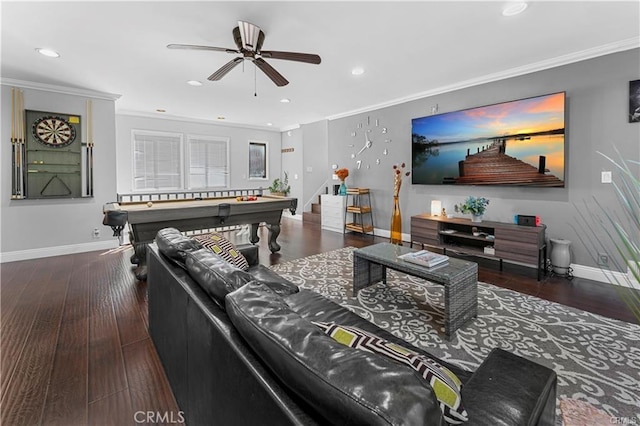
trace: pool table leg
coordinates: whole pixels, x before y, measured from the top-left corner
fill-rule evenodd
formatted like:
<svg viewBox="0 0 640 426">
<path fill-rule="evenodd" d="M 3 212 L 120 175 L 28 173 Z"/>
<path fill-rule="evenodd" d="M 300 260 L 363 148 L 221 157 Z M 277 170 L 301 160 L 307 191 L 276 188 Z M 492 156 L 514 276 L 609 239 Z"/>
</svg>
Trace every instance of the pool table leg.
<svg viewBox="0 0 640 426">
<path fill-rule="evenodd" d="M 259 223 L 252 223 L 251 225 L 250 238 L 250 242 L 253 244 L 257 244 L 259 241 L 258 233 Z"/>
<path fill-rule="evenodd" d="M 276 241 L 276 240 L 280 233 L 280 224 L 267 224 L 269 231 L 269 239 L 268 244 L 269 248 L 272 253 L 278 252 L 282 248 Z"/>
<path fill-rule="evenodd" d="M 281 247 L 276 240 L 280 233 L 281 229 L 279 223 L 275 224 L 267 223 L 268 233 L 268 247 L 272 253 L 278 252 L 281 248 Z M 256 244 L 259 242 L 258 231 L 259 223 L 252 223 L 251 226 L 250 241 L 252 244 Z"/>
</svg>

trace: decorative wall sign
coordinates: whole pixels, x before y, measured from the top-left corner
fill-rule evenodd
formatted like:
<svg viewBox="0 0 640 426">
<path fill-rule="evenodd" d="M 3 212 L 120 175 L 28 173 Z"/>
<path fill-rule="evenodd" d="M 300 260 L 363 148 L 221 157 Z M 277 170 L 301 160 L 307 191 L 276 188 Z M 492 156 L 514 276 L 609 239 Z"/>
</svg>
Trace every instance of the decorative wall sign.
<svg viewBox="0 0 640 426">
<path fill-rule="evenodd" d="M 629 81 L 629 122 L 632 123 L 640 122 L 640 80 Z"/>
</svg>

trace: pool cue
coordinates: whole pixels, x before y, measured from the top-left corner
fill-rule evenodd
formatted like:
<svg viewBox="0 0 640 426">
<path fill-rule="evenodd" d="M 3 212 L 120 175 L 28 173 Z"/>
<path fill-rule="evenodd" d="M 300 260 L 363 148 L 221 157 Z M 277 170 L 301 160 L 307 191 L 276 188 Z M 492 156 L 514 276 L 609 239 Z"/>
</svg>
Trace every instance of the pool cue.
<svg viewBox="0 0 640 426">
<path fill-rule="evenodd" d="M 25 175 L 26 171 L 25 168 L 26 154 L 25 135 L 24 98 L 22 90 L 17 90 L 17 102 L 18 106 L 17 113 L 17 120 L 18 124 L 17 131 L 18 138 L 17 142 L 18 146 L 18 156 L 17 160 L 18 176 L 18 198 L 22 199 L 26 197 Z"/>
<path fill-rule="evenodd" d="M 17 172 L 16 168 L 17 164 L 16 160 L 17 158 L 17 152 L 15 132 L 16 132 L 16 97 L 15 88 L 11 87 L 11 106 L 12 110 L 11 121 L 11 134 L 12 156 L 12 199 L 16 198 L 17 192 Z"/>
<path fill-rule="evenodd" d="M 88 172 L 87 176 L 88 180 L 88 195 L 93 197 L 93 148 L 94 144 L 93 137 L 93 115 L 92 100 L 88 100 L 87 105 L 88 109 L 87 114 L 88 121 L 87 126 L 87 164 Z"/>
</svg>

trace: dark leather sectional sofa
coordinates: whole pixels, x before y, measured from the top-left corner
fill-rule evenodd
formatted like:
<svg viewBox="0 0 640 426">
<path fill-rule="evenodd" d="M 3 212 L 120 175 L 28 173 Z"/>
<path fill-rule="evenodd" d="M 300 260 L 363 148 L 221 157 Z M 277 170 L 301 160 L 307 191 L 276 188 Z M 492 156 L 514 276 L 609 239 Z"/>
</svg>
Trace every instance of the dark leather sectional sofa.
<svg viewBox="0 0 640 426">
<path fill-rule="evenodd" d="M 462 400 L 470 419 L 464 424 L 478 426 L 555 425 L 556 407 L 556 375 L 552 370 L 500 349 L 494 349 L 475 372 L 468 372 L 440 360 L 392 335 L 346 309 L 311 291 L 300 289 L 258 262 L 258 251 L 256 246 L 238 247 L 251 265 L 247 272 L 239 270 L 175 230 L 165 229 L 160 232 L 148 251 L 149 330 L 180 408 L 188 425 L 304 425 L 327 424 L 354 425 L 398 424 L 415 425 L 446 425 L 432 390 L 421 377 L 408 367 L 380 356 L 341 345 L 319 331 L 310 321 L 332 322 L 356 327 L 434 358 L 457 375 L 462 382 Z"/>
</svg>

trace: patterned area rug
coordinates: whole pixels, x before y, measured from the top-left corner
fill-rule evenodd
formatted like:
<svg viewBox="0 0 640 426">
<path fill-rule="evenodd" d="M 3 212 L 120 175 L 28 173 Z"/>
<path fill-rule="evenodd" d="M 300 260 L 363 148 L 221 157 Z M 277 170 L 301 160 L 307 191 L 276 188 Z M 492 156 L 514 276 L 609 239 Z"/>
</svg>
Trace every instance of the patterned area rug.
<svg viewBox="0 0 640 426">
<path fill-rule="evenodd" d="M 557 401 L 569 398 L 587 402 L 617 419 L 638 422 L 625 424 L 640 424 L 640 326 L 607 318 L 485 283 L 479 283 L 479 313 L 477 318 L 457 331 L 451 341 L 447 341 L 439 330 L 443 328 L 443 287 L 417 278 L 389 270 L 387 285 L 379 283 L 360 291 L 356 299 L 352 295 L 352 276 L 353 248 L 349 247 L 272 266 L 274 270 L 299 286 L 319 293 L 411 343 L 427 350 L 434 355 L 470 370 L 475 370 L 492 348 L 499 347 L 554 369 L 558 376 Z M 558 425 L 562 422 L 558 403 Z"/>
</svg>

